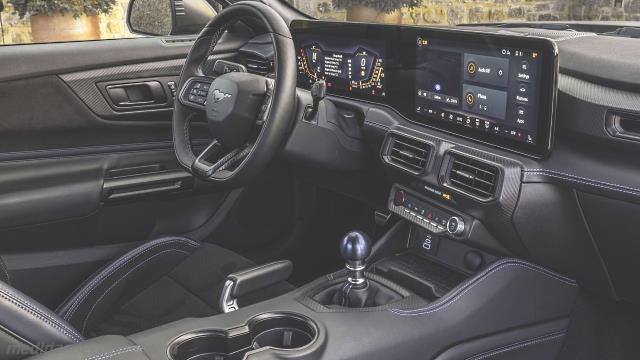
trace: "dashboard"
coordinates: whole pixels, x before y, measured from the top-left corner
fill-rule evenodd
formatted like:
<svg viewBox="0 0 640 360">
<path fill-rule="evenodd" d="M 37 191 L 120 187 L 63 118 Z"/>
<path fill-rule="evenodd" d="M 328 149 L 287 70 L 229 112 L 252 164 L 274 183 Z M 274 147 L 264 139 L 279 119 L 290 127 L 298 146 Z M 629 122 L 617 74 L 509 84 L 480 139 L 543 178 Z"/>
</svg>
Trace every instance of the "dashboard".
<svg viewBox="0 0 640 360">
<path fill-rule="evenodd" d="M 328 94 L 373 102 L 391 107 L 410 121 L 536 158 L 548 157 L 552 145 L 558 71 L 557 50 L 555 44 L 548 39 L 457 30 L 416 28 L 412 27 L 296 20 L 291 25 L 297 55 L 299 87 L 309 89 L 315 81 L 326 80 Z"/>
<path fill-rule="evenodd" d="M 619 297 L 640 303 L 640 294 L 634 276 L 638 247 L 633 247 L 636 235 L 632 227 L 610 225 L 637 222 L 640 206 L 640 164 L 634 156 L 640 147 L 640 73 L 638 40 L 578 31 L 550 30 L 524 25 L 514 28 L 483 26 L 441 28 L 341 23 L 292 18 L 290 26 L 298 61 L 298 100 L 301 107 L 310 107 L 314 103 L 308 88 L 319 79 L 327 81 L 329 98 L 320 104 L 316 121 L 299 120 L 284 151 L 287 158 L 302 167 L 312 181 L 368 202 L 380 196 L 379 188 L 385 186 L 385 199 L 376 206 L 386 206 L 389 186 L 398 185 L 428 200 L 437 215 L 454 215 L 463 219 L 469 232 L 463 239 L 481 248 L 501 244 L 507 249 L 494 251 L 530 257 L 541 263 L 583 280 L 581 286 L 608 297 Z M 465 181 L 494 195 L 480 198 L 456 181 Z M 493 188 L 484 188 L 483 170 L 494 168 Z M 412 161 L 411 172 L 391 158 L 393 154 Z M 500 134 L 485 128 L 485 120 L 510 131 Z M 466 90 L 473 86 L 473 107 L 465 104 Z M 412 202 L 413 208 L 404 214 L 413 215 L 428 209 Z M 526 84 L 527 99 L 515 98 L 522 95 L 517 84 Z M 256 41 L 246 54 L 254 54 L 264 41 Z M 524 120 L 512 112 L 524 103 Z M 483 97 L 493 101 L 481 108 Z M 379 159 L 374 169 L 369 160 Z M 373 72 L 373 60 L 380 66 Z M 464 117 L 461 125 L 456 113 Z"/>
</svg>

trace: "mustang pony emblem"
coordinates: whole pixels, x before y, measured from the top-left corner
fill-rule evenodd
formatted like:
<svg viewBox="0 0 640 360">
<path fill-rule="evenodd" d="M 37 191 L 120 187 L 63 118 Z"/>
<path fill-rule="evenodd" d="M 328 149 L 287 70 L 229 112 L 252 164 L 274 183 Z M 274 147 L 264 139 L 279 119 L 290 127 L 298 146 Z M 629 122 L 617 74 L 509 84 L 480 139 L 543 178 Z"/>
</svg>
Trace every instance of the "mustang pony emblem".
<svg viewBox="0 0 640 360">
<path fill-rule="evenodd" d="M 215 89 L 212 94 L 214 102 L 216 103 L 226 98 L 230 98 L 232 94 L 228 94 L 223 92 L 218 89 Z"/>
</svg>

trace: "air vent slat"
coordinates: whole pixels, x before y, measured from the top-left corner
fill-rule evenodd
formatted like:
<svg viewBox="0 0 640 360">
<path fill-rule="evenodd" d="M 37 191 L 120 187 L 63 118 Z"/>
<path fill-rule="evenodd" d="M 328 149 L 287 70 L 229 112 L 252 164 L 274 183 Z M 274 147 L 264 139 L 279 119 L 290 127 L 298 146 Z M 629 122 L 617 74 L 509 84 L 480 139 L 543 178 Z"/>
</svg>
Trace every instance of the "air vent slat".
<svg viewBox="0 0 640 360">
<path fill-rule="evenodd" d="M 455 160 L 454 163 L 457 165 L 467 168 L 471 169 L 474 171 L 475 171 L 493 176 L 494 174 L 490 171 L 468 164 L 463 163 L 459 161 Z"/>
<path fill-rule="evenodd" d="M 416 165 L 408 161 L 406 161 L 398 157 L 392 156 L 391 155 L 391 159 L 393 159 L 393 161 L 398 162 L 410 168 L 415 171 L 419 171 L 422 170 L 422 167 Z"/>
<path fill-rule="evenodd" d="M 450 186 L 456 189 L 460 190 L 483 200 L 487 200 L 495 196 L 499 174 L 499 169 L 495 166 L 458 154 L 451 154 L 452 159 L 446 177 L 446 179 Z"/>
<path fill-rule="evenodd" d="M 268 60 L 255 57 L 248 57 L 246 60 L 246 65 L 248 72 L 264 76 L 268 74 L 273 72 L 273 63 Z"/>
<path fill-rule="evenodd" d="M 393 134 L 390 139 L 391 143 L 389 147 L 385 159 L 391 164 L 413 173 L 416 174 L 423 172 L 426 167 L 431 149 L 430 145 L 419 140 L 395 134 Z"/>
</svg>

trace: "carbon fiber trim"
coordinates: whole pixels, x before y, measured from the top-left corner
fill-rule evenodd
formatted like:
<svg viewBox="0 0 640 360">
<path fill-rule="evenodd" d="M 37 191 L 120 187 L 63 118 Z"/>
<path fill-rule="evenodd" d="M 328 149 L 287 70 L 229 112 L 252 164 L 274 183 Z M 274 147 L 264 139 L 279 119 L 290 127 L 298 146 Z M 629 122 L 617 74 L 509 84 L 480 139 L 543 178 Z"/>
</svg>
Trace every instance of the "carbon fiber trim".
<svg viewBox="0 0 640 360">
<path fill-rule="evenodd" d="M 63 74 L 59 76 L 81 99 L 93 112 L 102 117 L 111 117 L 117 114 L 108 103 L 96 85 L 98 83 L 103 82 L 143 78 L 169 76 L 178 76 L 186 59 L 174 59 L 163 61 L 125 65 L 71 73 Z"/>
</svg>

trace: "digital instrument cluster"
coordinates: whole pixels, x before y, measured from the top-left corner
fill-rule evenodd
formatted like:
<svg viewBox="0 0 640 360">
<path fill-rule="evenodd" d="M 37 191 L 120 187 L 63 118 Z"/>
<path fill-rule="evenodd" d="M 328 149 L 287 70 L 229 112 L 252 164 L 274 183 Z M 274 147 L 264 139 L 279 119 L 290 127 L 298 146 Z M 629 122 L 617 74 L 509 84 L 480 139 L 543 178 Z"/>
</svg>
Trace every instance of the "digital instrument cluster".
<svg viewBox="0 0 640 360">
<path fill-rule="evenodd" d="M 298 39 L 297 52 L 298 76 L 298 87 L 308 88 L 317 80 L 326 80 L 328 90 L 333 93 L 347 95 L 358 95 L 368 97 L 385 97 L 385 70 L 384 47 L 383 43 L 364 40 L 346 40 L 327 37 L 302 37 Z"/>
<path fill-rule="evenodd" d="M 328 94 L 367 101 L 390 107 L 410 121 L 519 153 L 538 158 L 546 157 L 551 149 L 554 124 L 558 66 L 557 47 L 549 39 L 454 29 L 443 29 L 419 27 L 319 21 L 296 20 L 290 25 L 297 54 L 298 74 L 298 87 L 308 89 L 318 80 L 326 80 Z"/>
</svg>

